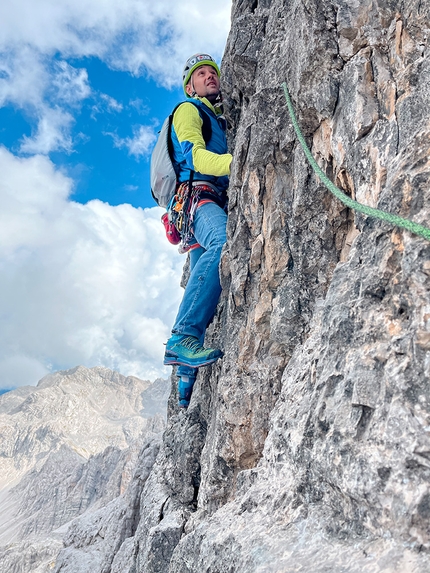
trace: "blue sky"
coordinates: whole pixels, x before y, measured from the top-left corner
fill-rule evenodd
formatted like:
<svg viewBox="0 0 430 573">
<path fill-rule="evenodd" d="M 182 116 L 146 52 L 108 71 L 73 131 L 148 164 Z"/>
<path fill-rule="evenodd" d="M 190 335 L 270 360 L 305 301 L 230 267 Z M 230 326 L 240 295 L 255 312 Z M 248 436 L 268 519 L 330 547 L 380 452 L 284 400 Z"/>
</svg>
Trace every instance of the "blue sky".
<svg viewBox="0 0 430 573">
<path fill-rule="evenodd" d="M 150 379 L 170 373 L 162 364 L 164 349 L 182 294 L 179 284 L 184 258 L 166 240 L 160 218 L 163 211 L 154 205 L 149 190 L 149 158 L 160 124 L 183 95 L 180 81 L 183 64 L 191 54 L 202 51 L 212 54 L 220 63 L 230 25 L 231 0 L 208 5 L 206 0 L 159 1 L 143 0 L 17 0 L 0 3 L 0 275 L 0 389 L 36 383 L 45 373 L 78 365 L 110 367 L 126 374 Z"/>
<path fill-rule="evenodd" d="M 114 205 L 129 203 L 136 207 L 153 207 L 154 203 L 148 190 L 149 172 L 149 148 L 145 145 L 134 150 L 130 150 L 130 142 L 135 140 L 140 128 L 145 126 L 154 137 L 163 120 L 183 97 L 181 86 L 173 86 L 168 89 L 158 85 L 154 79 L 135 76 L 127 71 L 113 70 L 105 63 L 96 57 L 68 60 L 62 60 L 57 57 L 57 62 L 65 61 L 76 69 L 86 70 L 90 89 L 88 95 L 78 108 L 69 105 L 64 108 L 73 112 L 73 123 L 69 134 L 73 142 L 70 149 L 53 149 L 48 155 L 55 164 L 73 177 L 74 185 L 71 199 L 83 203 L 96 198 Z M 11 102 L 0 109 L 0 142 L 19 155 L 23 137 L 30 138 L 37 129 L 36 118 L 17 108 Z M 24 152 L 23 156 L 30 155 Z"/>
</svg>

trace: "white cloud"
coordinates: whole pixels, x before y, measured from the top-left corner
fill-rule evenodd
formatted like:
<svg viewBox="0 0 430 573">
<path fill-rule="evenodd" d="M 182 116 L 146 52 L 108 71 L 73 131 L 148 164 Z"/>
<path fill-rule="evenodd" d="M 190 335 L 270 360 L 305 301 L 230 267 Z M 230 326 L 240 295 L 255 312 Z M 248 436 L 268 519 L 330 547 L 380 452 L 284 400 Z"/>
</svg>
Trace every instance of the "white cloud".
<svg viewBox="0 0 430 573">
<path fill-rule="evenodd" d="M 168 373 L 162 365 L 164 342 L 168 337 L 182 293 L 179 283 L 184 258 L 166 240 L 160 219 L 161 209 L 136 209 L 129 205 L 111 206 L 96 200 L 84 205 L 67 200 L 73 184 L 46 157 L 18 158 L 0 146 L 0 195 L 2 206 L 0 213 L 0 271 L 2 278 L 0 285 L 0 387 L 36 382 L 47 370 L 72 367 L 78 364 L 102 365 L 145 378 L 151 378 Z"/>
<path fill-rule="evenodd" d="M 36 154 L 47 154 L 55 150 L 65 151 L 71 153 L 73 144 L 70 134 L 70 128 L 74 121 L 73 115 L 58 108 L 52 108 L 41 106 L 39 119 L 36 132 L 32 137 L 24 136 L 20 148 L 21 153 Z"/>
<path fill-rule="evenodd" d="M 121 112 L 123 108 L 123 105 L 110 96 L 106 94 L 101 94 L 101 98 L 105 103 L 109 112 Z"/>
<path fill-rule="evenodd" d="M 222 0 L 212 5 L 203 0 L 184 0 L 180 2 L 143 0 L 67 0 L 16 0 L 0 3 L 0 105 L 9 104 L 23 108 L 29 115 L 34 117 L 38 126 L 36 135 L 24 143 L 22 151 L 29 153 L 47 153 L 58 150 L 69 150 L 73 144 L 70 135 L 69 107 L 79 106 L 90 93 L 86 70 L 73 68 L 65 59 L 89 56 L 98 57 L 112 67 L 139 75 L 145 74 L 153 78 L 161 85 L 169 87 L 180 83 L 183 64 L 190 55 L 202 49 L 217 58 L 221 57 L 230 23 L 231 0 Z M 139 155 L 140 143 L 136 142 L 138 146 L 131 153 Z"/>
<path fill-rule="evenodd" d="M 30 53 L 34 59 L 41 61 L 42 56 L 51 56 L 60 53 L 63 58 L 89 56 L 96 56 L 116 68 L 138 74 L 147 73 L 155 78 L 162 85 L 169 86 L 179 83 L 183 63 L 193 53 L 202 49 L 219 58 L 222 54 L 230 23 L 231 0 L 222 0 L 212 5 L 203 0 L 184 0 L 180 2 L 143 0 L 79 0 L 59 2 L 55 0 L 17 0 L 0 4 L 0 52 L 4 59 L 21 60 L 21 67 Z M 26 72 L 31 70 L 26 65 Z"/>
<path fill-rule="evenodd" d="M 146 105 L 144 103 L 142 99 L 138 98 L 137 98 L 133 100 L 130 100 L 129 105 L 134 108 L 135 108 L 138 113 L 142 115 L 148 115 L 150 108 Z"/>
<path fill-rule="evenodd" d="M 0 105 L 4 105 L 10 103 L 19 107 L 36 108 L 40 106 L 43 101 L 45 91 L 51 80 L 51 76 L 45 62 L 43 62 L 39 52 L 30 48 L 27 44 L 24 44 L 17 49 L 7 48 L 6 46 L 0 47 Z M 0 23 L 0 32 L 3 28 L 4 24 Z"/>
<path fill-rule="evenodd" d="M 219 57 L 222 53 L 230 22 L 231 0 L 222 0 L 209 5 L 206 0 L 183 0 L 179 3 L 168 0 L 121 0 L 65 0 L 61 2 L 54 0 L 16 0 L 9 3 L 3 2 L 0 6 L 0 51 L 25 45 L 30 46 L 42 54 L 52 54 L 58 51 L 65 57 L 74 56 L 94 55 L 121 69 L 140 73 L 143 66 L 162 83 L 169 85 L 178 81 L 178 69 L 192 52 L 203 49 Z"/>
<path fill-rule="evenodd" d="M 25 110 L 30 117 L 34 118 L 36 125 L 35 133 L 30 137 L 24 137 L 21 147 L 22 153 L 42 153 L 46 154 L 56 150 L 71 151 L 73 144 L 70 134 L 70 128 L 75 122 L 70 108 L 79 105 L 81 101 L 89 95 L 90 89 L 87 83 L 87 70 L 79 70 L 62 61 L 50 67 L 41 56 L 33 52 L 26 46 L 21 50 L 0 55 L 0 106 L 10 104 Z"/>
<path fill-rule="evenodd" d="M 149 154 L 157 137 L 152 127 L 141 125 L 133 129 L 133 137 L 120 138 L 117 134 L 107 132 L 104 134 L 112 137 L 114 142 L 114 146 L 118 148 L 127 148 L 129 154 L 138 157 Z"/>
<path fill-rule="evenodd" d="M 124 106 L 119 102 L 112 97 L 107 94 L 101 93 L 97 95 L 97 102 L 92 107 L 91 118 L 97 122 L 97 115 L 106 113 L 119 113 L 123 111 Z"/>
<path fill-rule="evenodd" d="M 36 380 L 40 380 L 50 371 L 46 368 L 37 360 L 24 355 L 15 354 L 13 357 L 0 358 L 0 374 L 1 378 L 0 385 L 0 391 L 5 389 L 9 390 L 19 386 L 28 384 L 33 385 Z"/>
<path fill-rule="evenodd" d="M 56 72 L 52 80 L 51 88 L 54 92 L 55 99 L 74 105 L 89 96 L 91 91 L 88 82 L 88 75 L 86 69 L 76 69 L 63 60 L 55 63 Z"/>
<path fill-rule="evenodd" d="M 178 284 L 184 260 L 165 238 L 160 209 L 140 210 L 125 204 L 115 207 L 96 201 L 83 205 L 69 201 L 74 184 L 44 156 L 56 150 L 73 152 L 71 130 L 85 100 L 90 97 L 98 98 L 95 110 L 121 111 L 122 104 L 106 94 L 94 95 L 86 70 L 75 61 L 86 56 L 98 58 L 112 68 L 150 77 L 166 88 L 180 83 L 182 67 L 189 55 L 201 50 L 221 58 L 230 22 L 230 0 L 209 4 L 205 0 L 159 1 L 139 0 L 15 0 L 0 3 L 0 106 L 9 105 L 24 111 L 34 128 L 32 134 L 22 137 L 20 152 L 34 156 L 19 158 L 0 146 L 0 274 L 0 387 L 35 382 L 48 370 L 83 364 L 89 366 L 101 364 L 128 374 L 151 378 L 166 372 L 162 367 L 163 342 L 167 337 L 182 294 Z M 153 126 L 138 126 L 130 137 L 114 139 L 117 145 L 128 149 L 130 154 L 139 157 L 147 153 L 156 138 Z M 129 103 L 146 115 L 149 111 L 137 99 Z"/>
</svg>

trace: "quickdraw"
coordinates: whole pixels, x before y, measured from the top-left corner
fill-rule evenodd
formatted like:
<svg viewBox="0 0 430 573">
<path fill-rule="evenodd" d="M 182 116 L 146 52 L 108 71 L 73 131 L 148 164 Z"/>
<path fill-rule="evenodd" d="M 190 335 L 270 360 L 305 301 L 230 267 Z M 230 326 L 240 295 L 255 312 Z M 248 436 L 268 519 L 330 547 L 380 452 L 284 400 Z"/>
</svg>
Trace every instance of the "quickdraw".
<svg viewBox="0 0 430 573">
<path fill-rule="evenodd" d="M 213 190 L 210 185 L 200 184 L 192 184 L 192 189 L 190 194 L 189 189 L 189 181 L 182 183 L 178 188 L 176 193 L 168 206 L 169 220 L 175 227 L 179 233 L 181 238 L 179 246 L 179 252 L 184 253 L 188 251 L 196 244 L 192 230 L 194 217 L 199 203 L 201 193 L 209 193 L 213 194 Z"/>
</svg>

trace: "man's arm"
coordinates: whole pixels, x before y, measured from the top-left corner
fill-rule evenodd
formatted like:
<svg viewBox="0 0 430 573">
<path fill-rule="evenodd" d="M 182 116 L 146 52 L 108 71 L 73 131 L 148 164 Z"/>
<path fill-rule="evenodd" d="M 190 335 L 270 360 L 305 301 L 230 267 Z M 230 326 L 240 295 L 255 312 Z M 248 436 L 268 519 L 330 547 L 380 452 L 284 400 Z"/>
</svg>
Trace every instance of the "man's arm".
<svg viewBox="0 0 430 573">
<path fill-rule="evenodd" d="M 202 128 L 203 122 L 196 106 L 190 103 L 184 103 L 176 110 L 173 120 L 173 125 L 187 163 L 187 166 L 191 169 L 206 175 L 223 176 L 230 174 L 230 166 L 232 159 L 232 155 L 228 153 L 224 154 L 217 154 L 207 150 L 202 134 Z"/>
</svg>

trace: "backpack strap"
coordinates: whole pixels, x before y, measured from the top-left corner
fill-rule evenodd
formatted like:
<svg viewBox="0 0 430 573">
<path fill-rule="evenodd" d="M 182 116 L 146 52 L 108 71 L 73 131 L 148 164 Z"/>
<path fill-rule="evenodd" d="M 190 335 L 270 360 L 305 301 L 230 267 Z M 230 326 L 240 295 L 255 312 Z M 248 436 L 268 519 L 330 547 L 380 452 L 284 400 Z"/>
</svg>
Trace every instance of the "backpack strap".
<svg viewBox="0 0 430 573">
<path fill-rule="evenodd" d="M 193 101 L 189 101 L 185 102 L 182 102 L 175 107 L 169 117 L 169 127 L 168 148 L 173 166 L 175 166 L 173 158 L 173 144 L 171 134 L 171 129 L 173 122 L 173 116 L 177 109 L 184 103 L 190 103 L 196 107 L 202 120 L 202 135 L 206 145 L 208 144 L 212 136 L 212 127 L 211 120 L 208 114 L 200 105 Z M 190 170 L 190 174 L 188 182 L 188 190 L 186 194 L 182 208 L 183 218 L 183 228 L 181 234 L 182 239 L 186 241 L 183 237 L 188 237 L 190 224 L 191 222 L 188 217 L 188 213 L 191 199 L 195 172 L 194 170 Z"/>
<path fill-rule="evenodd" d="M 206 145 L 208 144 L 212 136 L 212 126 L 211 121 L 209 116 L 200 105 L 194 104 L 198 109 L 201 118 L 203 122 L 202 129 L 202 134 Z"/>
<path fill-rule="evenodd" d="M 190 101 L 182 102 L 177 105 L 172 112 L 170 116 L 171 117 L 170 126 L 171 127 L 173 120 L 173 116 L 176 111 L 182 104 L 186 103 L 190 103 L 196 107 L 198 111 L 203 123 L 202 128 L 202 135 L 206 145 L 208 144 L 212 136 L 212 126 L 210 118 L 207 112 L 203 108 L 202 106 L 191 100 Z M 173 157 L 173 149 L 171 150 L 169 148 L 169 154 L 171 152 L 171 157 Z M 172 145 L 170 137 L 170 145 Z"/>
<path fill-rule="evenodd" d="M 190 103 L 196 107 L 203 122 L 202 127 L 202 135 L 206 145 L 208 144 L 212 136 L 212 126 L 210 118 L 207 112 L 205 112 L 202 106 L 191 100 L 191 101 L 182 102 L 177 105 L 173 110 L 169 117 L 169 127 L 168 148 L 169 154 L 174 166 L 173 153 L 173 144 L 171 136 L 171 129 L 172 127 L 174 114 L 181 105 L 185 103 Z M 189 190 L 191 190 L 194 176 L 194 171 L 190 170 L 189 186 Z"/>
</svg>

